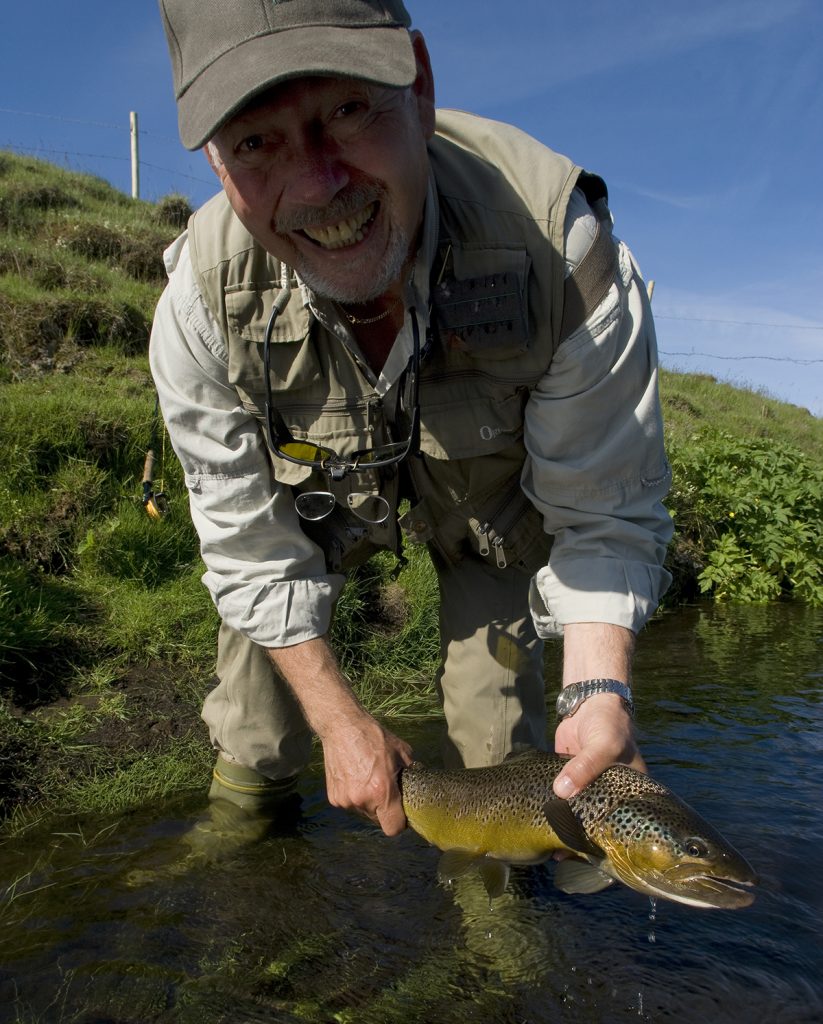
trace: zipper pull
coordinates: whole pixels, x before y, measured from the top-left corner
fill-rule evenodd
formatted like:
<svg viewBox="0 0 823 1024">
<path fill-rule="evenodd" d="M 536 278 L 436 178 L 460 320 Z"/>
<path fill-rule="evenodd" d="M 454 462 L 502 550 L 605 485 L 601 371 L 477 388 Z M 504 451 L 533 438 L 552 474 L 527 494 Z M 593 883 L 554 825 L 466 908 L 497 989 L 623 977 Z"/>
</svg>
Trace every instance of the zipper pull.
<svg viewBox="0 0 823 1024">
<path fill-rule="evenodd" d="M 478 534 L 479 554 L 484 557 L 488 555 L 490 551 L 489 543 L 487 533 L 489 526 L 488 522 L 480 526 L 478 530 Z"/>
<path fill-rule="evenodd" d="M 502 569 L 507 566 L 507 562 L 503 548 L 504 538 L 498 536 L 494 539 L 493 544 L 495 552 L 497 566 Z"/>
</svg>

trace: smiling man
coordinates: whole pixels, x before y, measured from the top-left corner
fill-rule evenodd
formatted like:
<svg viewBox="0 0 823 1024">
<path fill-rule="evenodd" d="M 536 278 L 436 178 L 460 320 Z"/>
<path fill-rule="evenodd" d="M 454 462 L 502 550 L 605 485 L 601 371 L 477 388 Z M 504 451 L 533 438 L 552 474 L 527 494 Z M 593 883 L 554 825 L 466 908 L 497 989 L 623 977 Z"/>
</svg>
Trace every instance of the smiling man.
<svg viewBox="0 0 823 1024">
<path fill-rule="evenodd" d="M 346 572 L 382 548 L 400 553 L 402 540 L 427 544 L 439 579 L 442 661 L 437 680 L 447 724 L 443 759 L 453 765 L 497 764 L 516 744 L 546 745 L 542 638 L 563 635 L 564 662 L 554 746 L 572 757 L 554 787 L 569 797 L 615 760 L 643 767 L 632 730 L 631 657 L 634 640 L 669 581 L 662 562 L 672 526 L 661 502 L 668 484 L 657 393 L 655 339 L 645 290 L 628 248 L 612 235 L 604 182 L 513 128 L 461 113 L 435 110 L 433 76 L 424 40 L 398 0 L 236 0 L 230 3 L 160 0 L 172 61 L 182 141 L 191 149 L 203 147 L 224 189 L 192 217 L 187 231 L 165 254 L 170 281 L 158 307 L 151 345 L 152 368 L 172 441 L 183 465 L 206 568 L 204 579 L 221 616 L 216 683 L 202 710 L 218 755 L 210 797 L 270 814 L 308 761 L 312 732 L 322 741 L 329 801 L 367 815 L 391 835 L 406 826 L 396 777 L 413 752 L 359 704 L 326 639 Z"/>
</svg>

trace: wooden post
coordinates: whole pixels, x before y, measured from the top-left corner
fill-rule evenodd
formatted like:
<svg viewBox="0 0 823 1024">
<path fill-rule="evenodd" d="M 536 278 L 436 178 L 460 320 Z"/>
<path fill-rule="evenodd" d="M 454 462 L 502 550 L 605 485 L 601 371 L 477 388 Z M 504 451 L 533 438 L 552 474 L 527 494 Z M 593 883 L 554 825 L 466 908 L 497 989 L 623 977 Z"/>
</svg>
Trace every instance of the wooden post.
<svg viewBox="0 0 823 1024">
<path fill-rule="evenodd" d="M 139 199 L 139 148 L 138 117 L 137 112 L 131 111 L 130 116 L 131 154 L 131 170 L 132 198 Z"/>
</svg>

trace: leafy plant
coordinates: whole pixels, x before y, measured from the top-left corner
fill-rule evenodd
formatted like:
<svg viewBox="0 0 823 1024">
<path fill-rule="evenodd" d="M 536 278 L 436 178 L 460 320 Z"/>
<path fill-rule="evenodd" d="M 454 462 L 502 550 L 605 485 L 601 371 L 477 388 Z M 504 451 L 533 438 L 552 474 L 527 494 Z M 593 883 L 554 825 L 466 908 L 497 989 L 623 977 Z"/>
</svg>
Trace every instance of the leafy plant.
<svg viewBox="0 0 823 1024">
<path fill-rule="evenodd" d="M 679 535 L 703 549 L 705 566 L 699 576 L 700 591 L 720 599 L 743 601 L 766 601 L 791 596 L 816 604 L 823 604 L 823 554 L 819 543 L 820 525 L 823 521 L 823 471 L 812 465 L 802 451 L 771 439 L 740 438 L 720 431 L 704 430 L 668 448 L 675 478 L 669 502 Z"/>
</svg>

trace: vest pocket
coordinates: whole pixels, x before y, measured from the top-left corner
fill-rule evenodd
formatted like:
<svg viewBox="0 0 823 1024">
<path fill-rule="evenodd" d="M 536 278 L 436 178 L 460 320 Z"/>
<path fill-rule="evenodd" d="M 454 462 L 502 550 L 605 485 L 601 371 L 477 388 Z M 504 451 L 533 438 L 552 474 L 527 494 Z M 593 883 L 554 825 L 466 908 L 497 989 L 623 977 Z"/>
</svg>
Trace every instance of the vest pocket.
<svg viewBox="0 0 823 1024">
<path fill-rule="evenodd" d="M 530 392 L 524 386 L 503 397 L 488 397 L 478 393 L 476 383 L 463 379 L 450 381 L 452 391 L 447 401 L 429 403 L 421 408 L 420 441 L 421 451 L 437 459 L 463 459 L 496 454 L 508 448 L 522 437 L 523 431 L 524 408 Z M 447 382 L 444 377 L 437 383 L 440 387 Z"/>
<path fill-rule="evenodd" d="M 542 517 L 522 491 L 518 475 L 503 491 L 503 499 L 500 491 L 480 504 L 458 503 L 446 512 L 424 498 L 400 518 L 400 526 L 411 543 L 425 543 L 433 547 L 451 564 L 456 564 L 467 556 L 473 555 L 500 569 L 513 568 L 531 575 L 547 564 L 552 541 L 543 528 Z"/>
<path fill-rule="evenodd" d="M 545 533 L 541 515 L 533 506 L 522 490 L 518 477 L 501 499 L 487 502 L 468 522 L 469 542 L 473 551 L 486 561 L 500 569 L 512 567 L 531 575 L 547 563 L 552 539 Z"/>
</svg>

